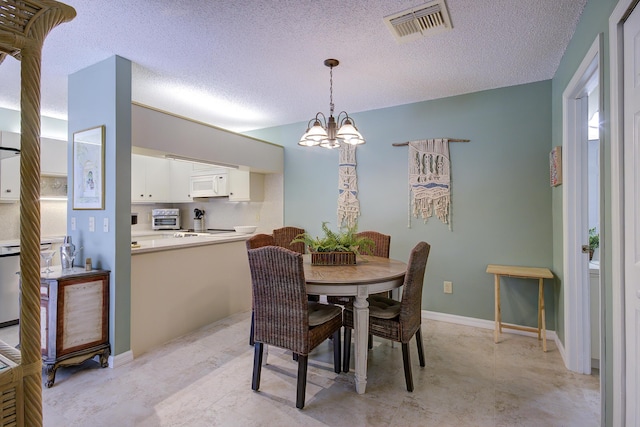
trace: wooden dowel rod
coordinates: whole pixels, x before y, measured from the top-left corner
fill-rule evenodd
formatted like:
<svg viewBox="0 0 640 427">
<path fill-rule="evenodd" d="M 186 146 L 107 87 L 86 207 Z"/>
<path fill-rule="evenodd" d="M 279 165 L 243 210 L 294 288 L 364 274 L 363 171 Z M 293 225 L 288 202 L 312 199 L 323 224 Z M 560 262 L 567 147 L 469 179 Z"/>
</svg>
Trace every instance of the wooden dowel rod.
<svg viewBox="0 0 640 427">
<path fill-rule="evenodd" d="M 448 141 L 451 142 L 470 142 L 470 140 L 468 139 L 448 139 Z M 393 146 L 408 146 L 409 142 L 404 142 L 402 143 L 392 143 Z M 441 138 L 443 139 L 447 139 L 448 138 Z"/>
</svg>

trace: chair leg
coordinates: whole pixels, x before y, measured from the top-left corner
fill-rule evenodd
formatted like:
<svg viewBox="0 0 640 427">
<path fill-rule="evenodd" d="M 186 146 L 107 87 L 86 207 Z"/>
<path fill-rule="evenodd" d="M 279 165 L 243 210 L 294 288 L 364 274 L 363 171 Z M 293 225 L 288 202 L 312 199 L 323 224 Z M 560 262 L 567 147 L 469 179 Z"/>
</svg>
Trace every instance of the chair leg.
<svg viewBox="0 0 640 427">
<path fill-rule="evenodd" d="M 345 326 L 344 337 L 344 349 L 343 368 L 343 372 L 349 372 L 350 366 L 350 361 L 351 339 L 351 328 Z"/>
<path fill-rule="evenodd" d="M 298 355 L 298 365 L 297 386 L 296 407 L 299 409 L 303 409 L 305 404 L 306 382 L 307 371 L 308 357 L 307 355 Z"/>
<path fill-rule="evenodd" d="M 341 371 L 341 359 L 342 355 L 341 348 L 341 329 L 339 329 L 334 332 L 333 336 L 334 354 L 334 372 L 339 374 Z"/>
<path fill-rule="evenodd" d="M 262 363 L 263 343 L 257 342 L 259 343 L 255 343 L 254 350 L 254 361 L 252 381 L 252 390 L 257 391 L 260 385 L 260 379 Z"/>
<path fill-rule="evenodd" d="M 370 333 L 368 336 L 368 349 L 372 349 L 373 347 L 373 337 Z"/>
<path fill-rule="evenodd" d="M 254 312 L 252 309 L 251 318 L 250 334 L 250 338 L 249 342 L 252 347 L 254 344 Z"/>
<path fill-rule="evenodd" d="M 419 358 L 420 366 L 423 367 L 425 366 L 424 350 L 423 345 L 421 330 L 421 328 L 419 328 L 416 333 L 415 336 L 416 336 L 417 346 Z"/>
<path fill-rule="evenodd" d="M 401 343 L 403 359 L 404 368 L 407 391 L 413 392 L 413 385 L 411 367 L 410 360 L 409 347 L 409 343 Z"/>
</svg>

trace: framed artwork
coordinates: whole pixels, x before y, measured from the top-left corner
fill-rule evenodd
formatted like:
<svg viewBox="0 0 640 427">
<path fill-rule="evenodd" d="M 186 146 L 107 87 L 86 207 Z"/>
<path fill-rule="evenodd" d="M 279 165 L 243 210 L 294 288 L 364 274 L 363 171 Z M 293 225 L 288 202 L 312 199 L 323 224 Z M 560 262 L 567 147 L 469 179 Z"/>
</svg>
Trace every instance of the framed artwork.
<svg viewBox="0 0 640 427">
<path fill-rule="evenodd" d="M 561 146 L 556 146 L 551 150 L 549 158 L 550 162 L 550 186 L 555 187 L 562 184 L 562 155 Z"/>
<path fill-rule="evenodd" d="M 104 183 L 104 157 L 105 125 L 100 126 L 77 132 L 73 134 L 73 210 L 88 209 L 93 209 L 97 210 L 104 209 L 104 192 L 105 188 Z"/>
</svg>

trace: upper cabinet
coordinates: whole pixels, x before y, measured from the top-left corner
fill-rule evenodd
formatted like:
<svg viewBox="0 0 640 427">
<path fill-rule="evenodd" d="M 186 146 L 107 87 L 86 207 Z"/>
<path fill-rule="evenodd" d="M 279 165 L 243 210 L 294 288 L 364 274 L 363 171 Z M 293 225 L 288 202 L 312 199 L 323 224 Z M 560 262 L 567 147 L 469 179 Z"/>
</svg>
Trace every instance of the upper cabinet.
<svg viewBox="0 0 640 427">
<path fill-rule="evenodd" d="M 0 160 L 0 201 L 8 201 L 13 202 L 19 200 L 20 196 L 20 156 L 16 155 L 11 157 Z M 12 148 L 20 148 L 20 134 L 5 132 L 0 132 L 0 146 Z"/>
<path fill-rule="evenodd" d="M 236 202 L 247 201 L 264 201 L 264 174 L 194 162 L 175 160 L 138 154 L 132 154 L 131 191 L 132 203 L 184 203 L 193 202 L 194 197 L 213 197 L 228 196 L 228 200 Z M 216 190 L 217 195 L 212 191 L 205 191 L 210 187 Z M 219 178 L 224 178 L 224 182 L 214 182 Z"/>
<path fill-rule="evenodd" d="M 41 175 L 62 176 L 67 176 L 67 141 L 47 138 L 41 138 Z"/>
<path fill-rule="evenodd" d="M 162 158 L 132 154 L 131 165 L 131 194 L 132 202 L 141 203 L 149 203 L 168 202 L 170 190 L 170 179 L 169 160 Z"/>
<path fill-rule="evenodd" d="M 50 176 L 63 177 L 67 177 L 67 141 L 48 138 L 41 138 L 41 150 L 40 154 L 41 164 L 41 175 Z M 17 201 L 20 197 L 20 155 L 5 159 L 0 162 L 0 201 Z M 0 133 L 0 146 L 20 149 L 21 143 L 21 135 L 18 133 L 4 131 Z"/>
<path fill-rule="evenodd" d="M 265 175 L 242 170 L 232 169 L 229 172 L 229 201 L 264 201 L 264 176 Z"/>
<path fill-rule="evenodd" d="M 67 156 L 67 141 L 48 138 L 40 138 L 41 146 L 40 154 L 41 166 L 41 175 L 52 180 L 53 188 L 49 191 L 56 194 L 46 194 L 45 188 L 47 181 L 43 178 L 40 182 L 44 185 L 41 189 L 41 196 L 54 196 L 58 199 L 62 199 L 66 198 Z M 19 200 L 20 196 L 20 155 L 15 155 L 17 156 L 5 159 L 0 162 L 0 201 L 9 202 L 14 202 Z M 4 131 L 0 133 L 0 146 L 20 149 L 21 143 L 21 135 L 18 133 Z"/>
<path fill-rule="evenodd" d="M 169 167 L 171 180 L 170 187 L 170 198 L 171 202 L 179 203 L 180 202 L 192 202 L 193 199 L 190 193 L 190 179 L 192 172 L 194 166 L 190 163 L 181 161 L 169 160 Z"/>
</svg>

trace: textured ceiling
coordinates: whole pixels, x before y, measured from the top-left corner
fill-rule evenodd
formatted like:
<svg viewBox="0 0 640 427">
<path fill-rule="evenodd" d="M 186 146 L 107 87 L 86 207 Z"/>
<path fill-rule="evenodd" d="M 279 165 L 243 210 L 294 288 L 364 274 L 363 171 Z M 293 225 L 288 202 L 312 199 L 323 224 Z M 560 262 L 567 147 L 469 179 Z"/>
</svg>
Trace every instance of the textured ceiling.
<svg viewBox="0 0 640 427">
<path fill-rule="evenodd" d="M 322 64 L 325 58 L 337 58 L 341 64 L 333 72 L 335 109 L 351 113 L 548 79 L 553 77 L 587 0 L 446 0 L 454 30 L 399 45 L 383 22 L 383 17 L 420 4 L 420 0 L 219 0 L 66 0 L 78 12 L 75 19 L 54 29 L 45 40 L 42 67 L 42 114 L 66 119 L 68 75 L 116 54 L 133 61 L 133 100 L 221 127 L 241 131 L 309 120 L 318 111 L 329 114 L 329 69 Z M 19 62 L 8 57 L 0 67 L 0 107 L 19 109 Z"/>
</svg>

